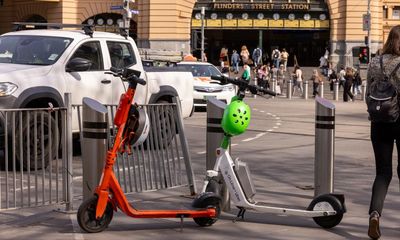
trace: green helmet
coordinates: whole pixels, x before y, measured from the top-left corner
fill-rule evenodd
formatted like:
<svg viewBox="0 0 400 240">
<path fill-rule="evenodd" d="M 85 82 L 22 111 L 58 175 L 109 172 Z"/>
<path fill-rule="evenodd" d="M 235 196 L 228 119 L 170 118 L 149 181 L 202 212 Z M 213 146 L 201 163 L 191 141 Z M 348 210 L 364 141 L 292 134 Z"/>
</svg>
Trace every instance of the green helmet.
<svg viewBox="0 0 400 240">
<path fill-rule="evenodd" d="M 225 108 L 223 118 L 221 124 L 223 129 L 225 133 L 230 135 L 233 136 L 238 135 L 244 132 L 247 128 L 249 124 L 251 116 L 250 109 L 250 108 L 246 103 L 241 100 L 234 100 Z"/>
</svg>

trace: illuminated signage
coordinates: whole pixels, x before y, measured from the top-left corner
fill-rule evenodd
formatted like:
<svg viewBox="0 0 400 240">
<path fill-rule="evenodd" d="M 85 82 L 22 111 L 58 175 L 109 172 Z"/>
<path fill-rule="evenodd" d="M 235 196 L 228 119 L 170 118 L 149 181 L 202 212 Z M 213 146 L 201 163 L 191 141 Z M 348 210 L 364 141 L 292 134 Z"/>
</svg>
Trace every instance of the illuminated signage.
<svg viewBox="0 0 400 240">
<path fill-rule="evenodd" d="M 304 3 L 279 3 L 281 4 L 273 3 L 214 3 L 213 6 L 214 9 L 225 10 L 310 10 L 310 4 Z"/>
</svg>

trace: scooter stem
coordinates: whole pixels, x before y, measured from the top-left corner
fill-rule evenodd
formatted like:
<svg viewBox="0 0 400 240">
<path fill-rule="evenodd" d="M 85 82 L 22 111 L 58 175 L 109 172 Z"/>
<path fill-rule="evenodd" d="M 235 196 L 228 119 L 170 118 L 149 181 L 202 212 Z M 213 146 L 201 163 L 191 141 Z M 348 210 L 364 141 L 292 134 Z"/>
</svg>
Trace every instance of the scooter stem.
<svg viewBox="0 0 400 240">
<path fill-rule="evenodd" d="M 226 149 L 228 149 L 230 142 L 231 136 L 229 136 L 225 134 L 224 135 L 223 139 L 221 143 L 221 148 Z"/>
</svg>

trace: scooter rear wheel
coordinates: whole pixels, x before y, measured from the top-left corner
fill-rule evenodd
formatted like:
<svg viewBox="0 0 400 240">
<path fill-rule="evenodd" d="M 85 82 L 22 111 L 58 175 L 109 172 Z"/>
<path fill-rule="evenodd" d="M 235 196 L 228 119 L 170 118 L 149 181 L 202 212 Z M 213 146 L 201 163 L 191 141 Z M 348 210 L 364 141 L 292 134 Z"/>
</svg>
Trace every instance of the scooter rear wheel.
<svg viewBox="0 0 400 240">
<path fill-rule="evenodd" d="M 341 202 L 334 196 L 329 194 L 326 194 L 319 196 L 312 201 L 307 209 L 307 210 L 311 211 L 315 210 L 322 211 L 336 211 L 336 215 L 318 217 L 314 217 L 313 220 L 320 226 L 324 228 L 332 228 L 339 224 L 341 221 L 343 217 L 344 211 L 345 213 L 344 208 Z"/>
<path fill-rule="evenodd" d="M 96 219 L 96 210 L 98 198 L 97 196 L 93 196 L 82 203 L 79 208 L 77 214 L 77 218 L 79 226 L 85 231 L 89 233 L 95 233 L 100 232 L 107 228 L 112 219 L 113 215 L 113 209 L 110 203 L 108 203 L 104 213 L 100 219 Z"/>
</svg>

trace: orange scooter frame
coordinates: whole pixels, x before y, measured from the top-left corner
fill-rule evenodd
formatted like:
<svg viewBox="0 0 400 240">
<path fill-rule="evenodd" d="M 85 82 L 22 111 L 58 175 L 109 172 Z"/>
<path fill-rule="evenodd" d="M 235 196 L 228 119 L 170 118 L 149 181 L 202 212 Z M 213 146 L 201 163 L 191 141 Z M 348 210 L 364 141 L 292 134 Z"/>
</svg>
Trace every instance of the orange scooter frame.
<svg viewBox="0 0 400 240">
<path fill-rule="evenodd" d="M 123 72 L 110 70 L 116 75 L 120 72 L 121 79 L 129 82 L 129 86 L 126 92 L 121 97 L 117 112 L 115 116 L 114 123 L 118 128 L 112 149 L 108 151 L 105 164 L 99 186 L 96 187 L 93 197 L 83 202 L 79 208 L 77 215 L 79 225 L 85 231 L 91 233 L 103 231 L 111 221 L 113 213 L 118 208 L 127 215 L 131 217 L 138 218 L 193 218 L 195 222 L 201 226 L 209 226 L 216 222 L 219 214 L 219 206 L 220 198 L 212 193 L 201 194 L 194 200 L 192 205 L 195 209 L 181 210 L 138 210 L 130 205 L 117 180 L 114 173 L 113 168 L 118 151 L 124 150 L 127 139 L 124 135 L 128 135 L 125 131 L 125 126 L 129 115 L 130 107 L 134 107 L 133 100 L 137 83 L 146 83 L 136 76 L 137 72 L 126 68 Z"/>
</svg>

